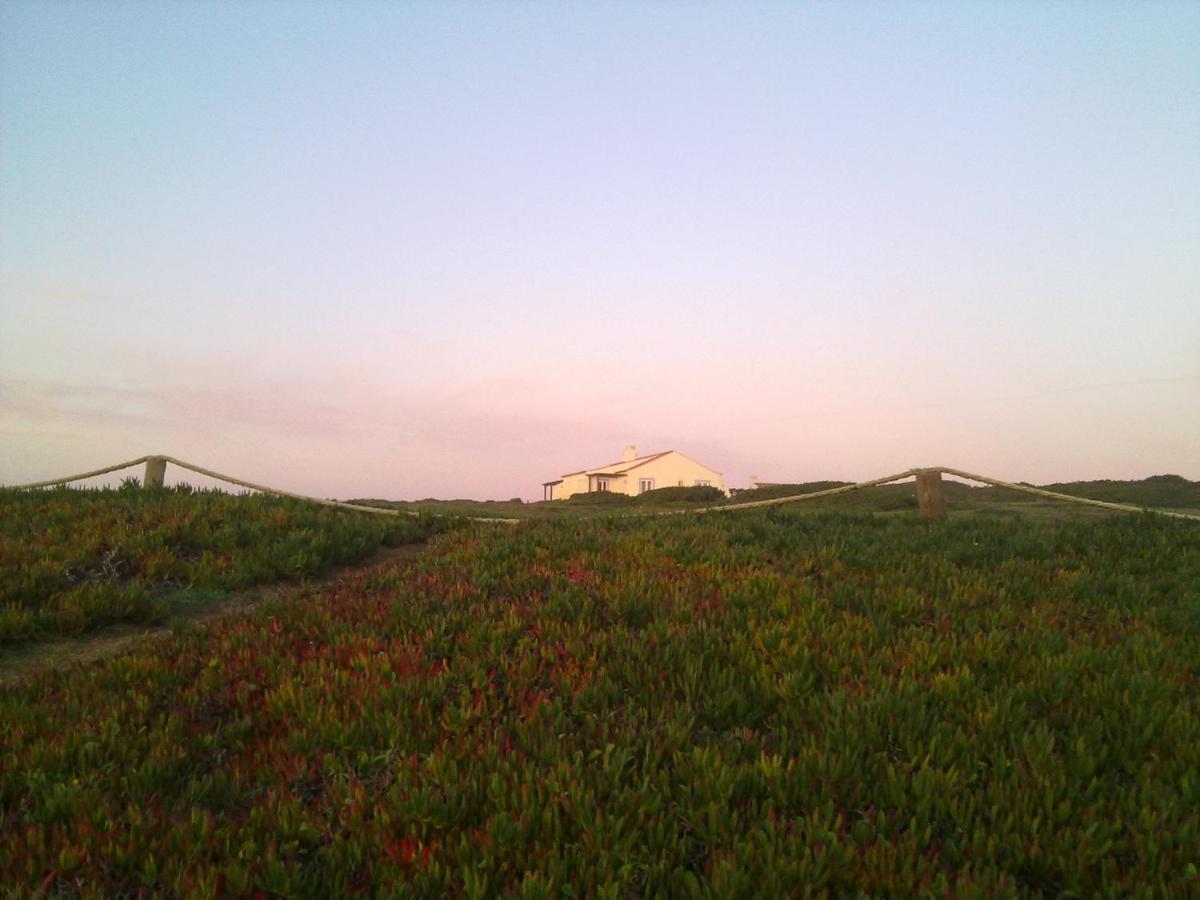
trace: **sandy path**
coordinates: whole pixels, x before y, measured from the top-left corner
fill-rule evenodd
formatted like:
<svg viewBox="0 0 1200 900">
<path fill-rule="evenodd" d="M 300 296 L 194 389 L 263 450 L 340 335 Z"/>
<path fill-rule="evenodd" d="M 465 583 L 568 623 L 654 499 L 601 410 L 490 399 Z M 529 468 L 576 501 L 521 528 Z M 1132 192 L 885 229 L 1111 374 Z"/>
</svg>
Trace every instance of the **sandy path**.
<svg viewBox="0 0 1200 900">
<path fill-rule="evenodd" d="M 321 576 L 294 582 L 264 584 L 233 594 L 219 601 L 172 617 L 168 622 L 152 625 L 117 624 L 79 637 L 34 643 L 8 651 L 0 651 L 0 685 L 13 683 L 41 670 L 66 668 L 76 664 L 86 664 L 115 655 L 140 641 L 169 635 L 182 624 L 202 624 L 233 614 L 250 611 L 269 598 L 288 598 L 366 570 L 405 562 L 416 557 L 425 547 L 424 543 L 381 548 L 365 562 L 339 567 Z"/>
</svg>

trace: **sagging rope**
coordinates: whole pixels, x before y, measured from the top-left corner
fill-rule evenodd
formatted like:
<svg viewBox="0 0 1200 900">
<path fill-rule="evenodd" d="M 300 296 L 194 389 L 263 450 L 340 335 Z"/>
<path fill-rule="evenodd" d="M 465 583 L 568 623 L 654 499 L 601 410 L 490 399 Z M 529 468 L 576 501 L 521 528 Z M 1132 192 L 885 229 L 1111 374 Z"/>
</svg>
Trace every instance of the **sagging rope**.
<svg viewBox="0 0 1200 900">
<path fill-rule="evenodd" d="M 1154 508 L 1095 500 L 1004 481 L 983 476 L 948 467 L 938 467 L 935 471 L 961 478 L 975 481 L 993 486 L 1046 498 L 1119 511 L 1134 512 L 1148 512 L 1171 517 L 1200 521 L 1200 515 L 1196 515 Z"/>
<path fill-rule="evenodd" d="M 928 469 L 911 469 L 904 472 L 866 481 L 808 493 L 748 502 L 705 507 L 693 510 L 679 510 L 661 511 L 654 514 L 667 515 L 682 512 L 716 512 L 766 507 L 807 500 L 828 497 L 894 482 L 914 476 Z"/>
<path fill-rule="evenodd" d="M 76 481 L 109 473 L 144 463 L 153 458 L 150 454 L 130 461 L 124 462 L 87 472 L 61 478 L 26 484 L 9 486 L 13 490 L 24 490 L 64 485 Z"/>
<path fill-rule="evenodd" d="M 924 473 L 941 473 L 1001 488 L 1045 498 L 1118 511 L 1141 513 L 1146 512 L 1177 518 L 1200 521 L 1200 515 L 1083 498 L 992 478 L 949 467 L 912 468 L 900 473 L 834 488 L 770 499 L 692 509 L 639 511 L 622 516 L 627 518 L 731 511 L 774 506 L 833 496 L 900 481 Z M 169 456 L 147 455 L 134 460 L 71 476 L 9 487 L 14 490 L 34 489 L 62 485 L 141 464 L 154 459 L 168 462 L 195 473 L 260 492 L 327 506 L 380 515 L 419 515 L 412 511 L 379 508 L 313 497 L 258 484 L 221 473 Z M 533 519 L 490 517 L 465 517 L 469 521 L 499 524 L 515 524 Z"/>
<path fill-rule="evenodd" d="M 161 458 L 180 467 L 208 477 L 229 482 L 249 489 L 333 507 L 343 508 L 376 514 L 417 516 L 416 512 L 404 510 L 387 509 L 366 506 L 339 501 L 321 499 L 260 485 L 200 467 L 172 457 L 166 456 Z M 505 524 L 514 524 L 523 520 L 512 518 L 464 517 L 471 521 Z"/>
</svg>

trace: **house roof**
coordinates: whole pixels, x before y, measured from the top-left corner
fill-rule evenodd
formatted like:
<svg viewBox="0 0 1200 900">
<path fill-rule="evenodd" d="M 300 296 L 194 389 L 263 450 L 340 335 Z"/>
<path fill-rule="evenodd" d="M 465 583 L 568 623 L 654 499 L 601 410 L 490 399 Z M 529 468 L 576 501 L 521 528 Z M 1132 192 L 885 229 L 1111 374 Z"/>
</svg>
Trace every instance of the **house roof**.
<svg viewBox="0 0 1200 900">
<path fill-rule="evenodd" d="M 590 474 L 599 474 L 614 475 L 624 473 L 675 451 L 670 450 L 635 458 L 633 460 L 617 462 L 568 473 L 562 476 L 564 478 L 585 473 Z"/>
</svg>

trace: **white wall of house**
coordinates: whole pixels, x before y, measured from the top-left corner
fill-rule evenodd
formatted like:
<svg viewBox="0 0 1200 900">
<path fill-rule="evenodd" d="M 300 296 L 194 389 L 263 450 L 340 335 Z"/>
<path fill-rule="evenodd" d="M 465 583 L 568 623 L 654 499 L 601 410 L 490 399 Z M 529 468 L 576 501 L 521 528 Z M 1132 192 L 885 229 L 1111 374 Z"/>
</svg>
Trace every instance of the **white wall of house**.
<svg viewBox="0 0 1200 900">
<path fill-rule="evenodd" d="M 585 472 L 580 474 L 572 475 L 565 477 L 561 483 L 554 486 L 554 499 L 566 499 L 577 493 L 585 493 L 589 490 L 588 483 L 588 478 Z"/>
<path fill-rule="evenodd" d="M 566 499 L 575 494 L 600 489 L 601 481 L 607 482 L 607 491 L 635 496 L 646 491 L 660 488 L 706 484 L 717 488 L 728 496 L 728 489 L 720 473 L 705 466 L 676 451 L 671 452 L 637 465 L 623 473 L 611 471 L 622 467 L 620 463 L 566 476 L 560 483 L 553 486 L 553 499 Z"/>
<path fill-rule="evenodd" d="M 645 489 L 650 489 L 707 484 L 720 490 L 728 496 L 728 489 L 720 473 L 692 460 L 675 450 L 665 455 L 629 471 L 626 478 L 625 492 L 635 496 Z"/>
</svg>

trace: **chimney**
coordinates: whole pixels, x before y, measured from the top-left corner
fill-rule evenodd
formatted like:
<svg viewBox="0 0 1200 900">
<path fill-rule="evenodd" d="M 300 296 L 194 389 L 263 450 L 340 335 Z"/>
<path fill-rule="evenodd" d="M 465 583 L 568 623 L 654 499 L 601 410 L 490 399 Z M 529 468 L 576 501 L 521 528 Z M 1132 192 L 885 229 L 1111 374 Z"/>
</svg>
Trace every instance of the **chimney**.
<svg viewBox="0 0 1200 900">
<path fill-rule="evenodd" d="M 625 448 L 622 459 L 623 462 L 628 462 L 636 459 L 637 456 L 636 445 L 627 445 Z"/>
</svg>

